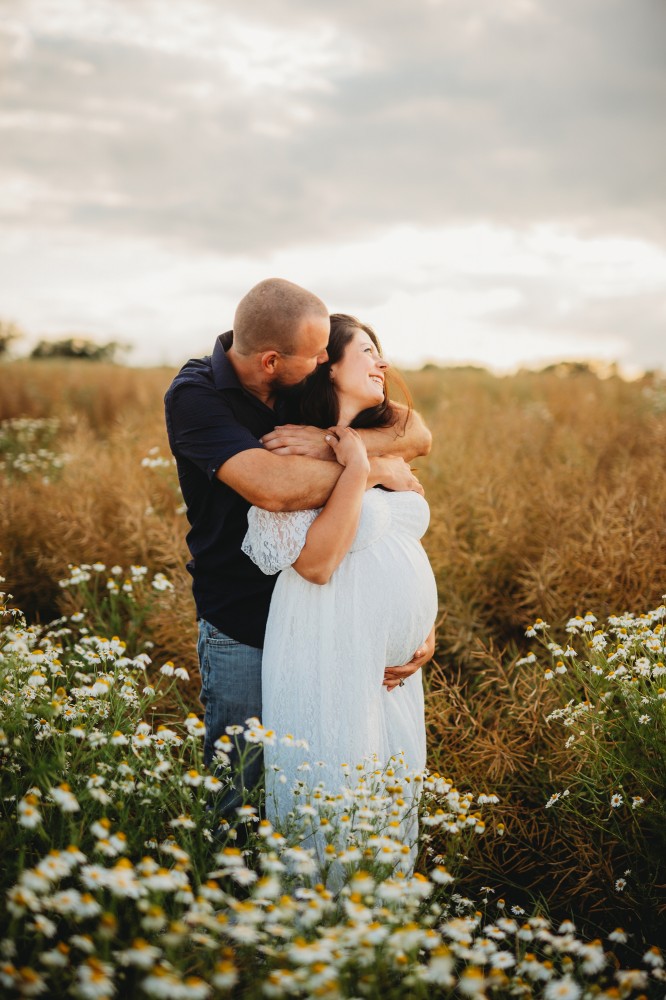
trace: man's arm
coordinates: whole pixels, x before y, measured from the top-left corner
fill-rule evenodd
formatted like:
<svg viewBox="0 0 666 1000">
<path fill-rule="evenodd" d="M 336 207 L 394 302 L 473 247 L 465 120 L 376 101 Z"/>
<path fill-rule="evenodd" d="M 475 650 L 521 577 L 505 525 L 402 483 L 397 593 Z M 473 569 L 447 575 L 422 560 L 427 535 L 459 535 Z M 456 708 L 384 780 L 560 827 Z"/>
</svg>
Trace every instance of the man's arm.
<svg viewBox="0 0 666 1000">
<path fill-rule="evenodd" d="M 323 506 L 328 498 L 342 471 L 342 467 L 335 462 L 322 462 L 308 457 L 296 456 L 279 457 L 263 449 L 254 448 L 240 452 L 224 462 L 216 472 L 217 478 L 254 505 L 272 511 L 303 510 Z"/>
<path fill-rule="evenodd" d="M 432 436 L 420 415 L 415 411 L 399 404 L 394 404 L 398 414 L 396 423 L 387 427 L 358 429 L 369 456 L 386 455 L 398 456 L 408 461 L 428 454 L 431 448 Z M 326 441 L 327 430 L 311 426 L 288 424 L 276 428 L 260 440 L 267 450 L 278 456 L 292 456 L 297 455 L 334 461 L 334 453 Z"/>
<path fill-rule="evenodd" d="M 344 467 L 335 462 L 324 462 L 305 456 L 296 455 L 278 456 L 265 449 L 254 448 L 242 451 L 226 460 L 217 470 L 216 477 L 254 505 L 272 511 L 288 511 L 310 509 L 323 506 L 328 499 Z M 371 457 L 367 487 L 382 485 L 390 489 L 402 491 L 411 490 L 423 493 L 422 488 L 404 460 L 396 456 Z"/>
<path fill-rule="evenodd" d="M 429 454 L 432 442 L 432 435 L 419 413 L 401 405 L 393 404 L 398 412 L 396 424 L 383 428 L 366 428 L 358 431 L 366 447 L 369 456 L 376 455 L 392 455 L 401 457 L 407 461 Z"/>
</svg>

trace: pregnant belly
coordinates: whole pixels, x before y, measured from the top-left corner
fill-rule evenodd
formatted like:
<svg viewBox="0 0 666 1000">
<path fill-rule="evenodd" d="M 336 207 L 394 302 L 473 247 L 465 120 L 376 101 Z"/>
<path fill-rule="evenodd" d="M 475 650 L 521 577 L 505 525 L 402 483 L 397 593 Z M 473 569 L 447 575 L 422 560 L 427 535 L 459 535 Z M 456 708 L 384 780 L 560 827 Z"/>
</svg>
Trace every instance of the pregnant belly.
<svg viewBox="0 0 666 1000">
<path fill-rule="evenodd" d="M 357 599 L 365 606 L 375 622 L 379 624 L 386 650 L 386 666 L 397 665 L 407 662 L 429 633 L 435 621 L 438 607 L 436 582 L 425 551 L 418 541 L 412 539 L 409 543 L 389 539 L 384 544 L 357 554 L 358 560 L 367 563 L 356 579 Z M 359 578 L 363 584 L 362 589 L 358 588 Z"/>
</svg>

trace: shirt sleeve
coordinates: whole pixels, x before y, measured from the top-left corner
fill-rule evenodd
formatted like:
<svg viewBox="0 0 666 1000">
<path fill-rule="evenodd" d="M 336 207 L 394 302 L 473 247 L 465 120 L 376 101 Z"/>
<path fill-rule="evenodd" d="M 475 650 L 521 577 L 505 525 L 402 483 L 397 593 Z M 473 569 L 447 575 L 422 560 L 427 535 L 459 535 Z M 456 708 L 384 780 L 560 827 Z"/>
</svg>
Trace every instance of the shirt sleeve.
<svg viewBox="0 0 666 1000">
<path fill-rule="evenodd" d="M 252 506 L 248 512 L 248 529 L 242 544 L 242 551 L 267 575 L 276 574 L 294 563 L 304 547 L 308 531 L 321 509 L 307 510 L 291 512 L 272 512 Z"/>
<path fill-rule="evenodd" d="M 230 458 L 243 451 L 263 447 L 258 439 L 238 421 L 227 401 L 211 388 L 184 384 L 173 393 L 170 405 L 170 412 L 174 453 L 192 462 L 212 480 L 220 466 Z"/>
</svg>

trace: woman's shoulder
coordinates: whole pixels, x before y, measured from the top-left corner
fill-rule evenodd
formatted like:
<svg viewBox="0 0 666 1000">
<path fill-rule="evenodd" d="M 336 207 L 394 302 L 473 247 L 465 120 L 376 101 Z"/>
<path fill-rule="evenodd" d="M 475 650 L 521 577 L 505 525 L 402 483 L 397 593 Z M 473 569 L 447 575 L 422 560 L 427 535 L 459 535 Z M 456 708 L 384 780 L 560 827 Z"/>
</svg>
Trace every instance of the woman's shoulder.
<svg viewBox="0 0 666 1000">
<path fill-rule="evenodd" d="M 321 508 L 292 511 L 271 511 L 254 506 L 250 506 L 247 515 L 248 525 L 267 526 L 298 524 L 302 522 L 306 522 L 311 523 L 321 511 Z"/>
</svg>

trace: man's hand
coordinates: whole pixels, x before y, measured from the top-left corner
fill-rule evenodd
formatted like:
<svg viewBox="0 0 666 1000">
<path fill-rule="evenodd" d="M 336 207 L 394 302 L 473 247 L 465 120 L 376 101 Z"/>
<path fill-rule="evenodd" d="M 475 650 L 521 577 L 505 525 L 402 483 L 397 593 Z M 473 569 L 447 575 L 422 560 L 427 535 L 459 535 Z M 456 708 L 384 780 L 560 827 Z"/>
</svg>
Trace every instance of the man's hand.
<svg viewBox="0 0 666 1000">
<path fill-rule="evenodd" d="M 381 485 L 388 489 L 395 491 L 414 491 L 424 495 L 424 490 L 421 484 L 412 471 L 409 465 L 402 458 L 395 456 L 377 456 L 370 459 L 371 471 L 369 481 L 369 486 Z"/>
<path fill-rule="evenodd" d="M 336 461 L 334 452 L 327 442 L 326 437 L 329 432 L 325 429 L 306 425 L 286 424 L 277 427 L 260 439 L 263 447 L 277 455 L 299 455 L 323 460 Z"/>
<path fill-rule="evenodd" d="M 434 654 L 435 642 L 435 629 L 434 625 L 428 636 L 422 645 L 417 649 L 409 662 L 401 666 L 390 667 L 385 670 L 383 684 L 389 692 L 400 685 L 400 681 L 410 676 L 414 673 L 430 660 Z"/>
</svg>

